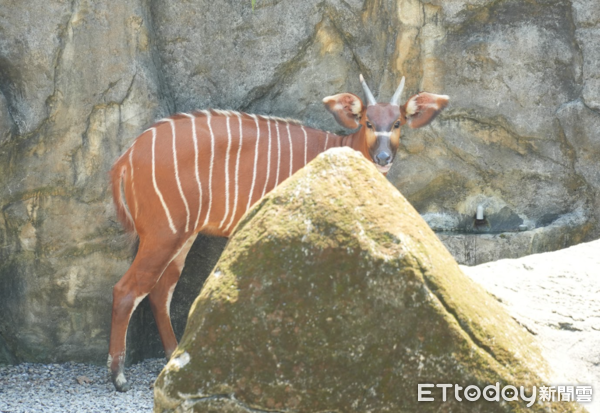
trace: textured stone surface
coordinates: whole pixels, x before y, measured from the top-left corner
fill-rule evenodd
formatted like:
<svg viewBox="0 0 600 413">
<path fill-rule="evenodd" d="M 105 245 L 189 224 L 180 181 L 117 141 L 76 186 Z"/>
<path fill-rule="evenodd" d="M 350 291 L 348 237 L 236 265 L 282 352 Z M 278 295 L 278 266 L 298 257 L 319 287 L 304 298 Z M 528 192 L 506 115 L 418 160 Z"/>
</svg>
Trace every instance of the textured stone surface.
<svg viewBox="0 0 600 413">
<path fill-rule="evenodd" d="M 35 361 L 103 360 L 107 347 L 112 286 L 126 270 L 133 252 L 116 221 L 108 190 L 107 170 L 124 148 L 155 120 L 173 112 L 215 107 L 298 118 L 313 126 L 340 131 L 321 103 L 322 97 L 346 90 L 362 95 L 357 76 L 363 72 L 376 97 L 387 101 L 403 75 L 407 76 L 405 96 L 422 90 L 451 95 L 451 106 L 429 127 L 417 131 L 405 130 L 399 155 L 388 177 L 433 227 L 445 232 L 446 243 L 457 257 L 470 254 L 461 238 L 446 231 L 472 231 L 476 205 L 485 205 L 490 232 L 513 231 L 521 221 L 532 233 L 504 235 L 523 246 L 529 238 L 548 250 L 597 237 L 600 191 L 595 160 L 599 158 L 600 52 L 596 45 L 600 27 L 600 12 L 597 0 L 492 1 L 484 0 L 309 0 L 298 2 L 258 0 L 253 13 L 249 0 L 166 2 L 142 0 L 49 0 L 41 3 L 30 0 L 6 0 L 0 9 L 0 298 L 0 355 L 0 360 L 15 359 Z M 474 262 L 544 250 L 501 246 L 506 238 L 489 235 L 476 239 L 480 253 Z M 158 337 L 141 313 L 131 327 L 157 350 Z M 133 337 L 131 349 L 142 355 L 141 339 Z M 186 312 L 178 311 L 176 324 L 183 325 Z"/>
<path fill-rule="evenodd" d="M 15 131 L 0 147 L 1 228 L 0 271 L 1 310 L 0 331 L 15 359 L 32 361 L 101 360 L 105 358 L 110 317 L 111 289 L 118 276 L 126 270 L 132 251 L 115 220 L 108 193 L 107 172 L 113 161 L 133 137 L 154 118 L 159 104 L 156 75 L 148 45 L 148 32 L 143 23 L 148 10 L 140 2 L 132 1 L 47 1 L 42 5 L 29 1 L 4 2 L 0 16 L 0 71 L 1 87 Z"/>
<path fill-rule="evenodd" d="M 526 385 L 543 382 L 547 370 L 530 334 L 509 317 L 492 298 L 461 272 L 459 267 L 421 217 L 368 160 L 348 148 L 328 150 L 260 201 L 241 221 L 191 311 L 181 344 L 155 383 L 155 412 L 259 411 L 327 411 L 366 412 L 437 411 L 441 408 L 472 413 L 474 405 L 450 401 L 424 404 L 417 401 L 417 383 L 466 383 L 484 386 L 498 382 Z M 475 403 L 477 411 L 515 412 L 528 410 L 522 403 L 486 403 Z M 558 411 L 579 411 L 576 406 L 564 403 L 551 406 Z M 532 410 L 544 411 L 549 406 L 533 405 Z"/>
<path fill-rule="evenodd" d="M 465 233 L 457 233 L 437 232 L 438 237 L 459 263 L 463 265 L 476 265 L 505 258 L 517 258 L 541 252 L 559 250 L 584 241 L 594 225 L 584 211 L 580 209 L 568 214 L 563 215 L 547 225 L 542 227 L 524 231 L 489 234 L 483 232 Z M 436 223 L 430 219 L 429 225 Z M 435 216 L 436 221 L 441 217 Z M 429 215 L 425 215 L 426 220 Z"/>
<path fill-rule="evenodd" d="M 0 147 L 9 140 L 13 131 L 14 123 L 8 110 L 7 104 L 3 94 L 0 91 Z"/>
<path fill-rule="evenodd" d="M 598 237 L 598 197 L 597 168 L 587 157 L 597 158 L 600 136 L 594 127 L 600 120 L 594 92 L 600 71 L 598 48 L 594 46 L 598 28 L 598 3 L 593 1 L 500 1 L 436 1 L 412 8 L 404 1 L 406 20 L 420 27 L 429 27 L 427 32 L 415 31 L 416 44 L 421 45 L 420 59 L 404 62 L 403 72 L 410 73 L 435 66 L 437 70 L 423 70 L 422 89 L 439 85 L 452 98 L 450 110 L 427 130 L 405 131 L 403 151 L 390 173 L 391 180 L 432 226 L 445 233 L 440 236 L 460 262 L 474 264 L 500 258 L 523 256 L 527 253 L 553 250 Z M 481 230 L 474 227 L 474 216 L 478 204 L 484 206 L 488 225 Z M 489 232 L 497 235 L 456 235 L 451 232 Z M 520 225 L 526 225 L 529 234 L 515 233 Z M 470 251 L 462 246 L 464 238 L 468 240 Z M 461 260 L 468 253 L 470 260 Z M 505 239 L 512 244 L 505 247 Z M 531 244 L 541 248 L 532 250 Z"/>
<path fill-rule="evenodd" d="M 463 272 L 479 283 L 498 299 L 511 315 L 534 334 L 543 348 L 543 352 L 553 371 L 552 382 L 557 384 L 592 385 L 595 391 L 600 385 L 600 303 L 598 299 L 600 292 L 600 280 L 598 276 L 600 265 L 600 241 L 593 241 L 558 251 L 539 254 L 512 260 L 504 260 L 472 267 L 461 266 Z M 584 406 L 592 413 L 600 412 L 600 398 L 595 396 L 592 403 Z"/>
</svg>

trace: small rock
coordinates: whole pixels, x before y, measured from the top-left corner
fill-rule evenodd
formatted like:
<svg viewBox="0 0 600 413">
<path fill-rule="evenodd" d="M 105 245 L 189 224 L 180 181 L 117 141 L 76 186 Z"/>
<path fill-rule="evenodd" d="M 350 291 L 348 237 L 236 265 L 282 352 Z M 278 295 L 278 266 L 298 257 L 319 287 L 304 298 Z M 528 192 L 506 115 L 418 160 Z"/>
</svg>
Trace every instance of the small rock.
<svg viewBox="0 0 600 413">
<path fill-rule="evenodd" d="M 89 378 L 86 376 L 77 376 L 76 381 L 81 385 L 87 384 L 91 384 L 93 381 Z"/>
</svg>

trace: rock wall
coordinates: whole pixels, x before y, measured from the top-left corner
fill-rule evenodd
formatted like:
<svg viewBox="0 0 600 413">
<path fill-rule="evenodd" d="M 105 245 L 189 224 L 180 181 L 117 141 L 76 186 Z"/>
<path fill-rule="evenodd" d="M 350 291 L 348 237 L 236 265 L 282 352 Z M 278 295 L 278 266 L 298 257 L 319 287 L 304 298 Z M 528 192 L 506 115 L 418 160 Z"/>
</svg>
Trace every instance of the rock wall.
<svg viewBox="0 0 600 413">
<path fill-rule="evenodd" d="M 33 361 L 100 360 L 107 347 L 112 285 L 127 268 L 133 250 L 116 223 L 108 194 L 107 173 L 113 161 L 137 133 L 154 119 L 161 105 L 158 76 L 149 40 L 149 9 L 141 2 L 48 1 L 43 4 L 33 1 L 4 2 L 0 17 L 0 89 L 6 104 L 1 119 L 8 127 L 2 138 L 0 150 L 0 197 L 1 201 L 0 232 L 0 295 L 0 332 L 15 359 Z"/>
<path fill-rule="evenodd" d="M 570 1 L 439 1 L 416 9 L 408 20 L 417 26 L 413 31 L 416 43 L 421 45 L 419 58 L 402 66 L 408 74 L 424 70 L 419 86 L 425 89 L 441 88 L 452 97 L 452 103 L 442 120 L 425 130 L 405 134 L 403 151 L 391 174 L 392 181 L 424 216 L 431 226 L 442 231 L 507 233 L 503 238 L 495 238 L 491 244 L 476 237 L 455 236 L 443 235 L 446 244 L 461 262 L 469 264 L 561 248 L 597 236 L 598 169 L 587 159 L 598 155 L 600 113 L 597 99 L 600 52 L 592 46 L 599 29 L 600 7 L 597 2 Z M 478 204 L 485 208 L 486 222 L 479 228 L 473 224 Z M 512 250 L 502 245 L 505 237 L 521 246 Z M 513 234 L 522 225 L 529 233 Z M 558 226 L 560 235 L 553 229 Z"/>
<path fill-rule="evenodd" d="M 594 46 L 600 29 L 600 7 L 596 0 L 496 1 L 474 0 L 308 0 L 300 2 L 258 0 L 253 13 L 248 2 L 199 0 L 173 3 L 148 0 L 49 0 L 42 3 L 31 0 L 7 0 L 0 10 L 0 271 L 0 360 L 60 361 L 65 360 L 104 360 L 107 349 L 112 286 L 127 269 L 134 250 L 115 219 L 108 189 L 107 170 L 129 143 L 155 120 L 172 112 L 214 107 L 298 118 L 310 125 L 340 131 L 322 107 L 321 97 L 342 91 L 361 93 L 357 75 L 363 72 L 377 98 L 388 100 L 402 75 L 407 75 L 406 95 L 423 90 L 451 95 L 451 106 L 428 129 L 416 131 L 405 130 L 403 143 L 389 178 L 436 230 L 472 231 L 475 207 L 485 205 L 487 228 L 496 232 L 509 231 L 522 224 L 539 232 L 537 245 L 552 249 L 598 236 L 599 173 L 594 163 L 600 152 L 598 129 L 600 118 L 600 51 Z M 548 235 L 543 229 L 564 221 L 559 238 Z M 138 315 L 132 329 L 145 328 L 147 315 Z"/>
</svg>

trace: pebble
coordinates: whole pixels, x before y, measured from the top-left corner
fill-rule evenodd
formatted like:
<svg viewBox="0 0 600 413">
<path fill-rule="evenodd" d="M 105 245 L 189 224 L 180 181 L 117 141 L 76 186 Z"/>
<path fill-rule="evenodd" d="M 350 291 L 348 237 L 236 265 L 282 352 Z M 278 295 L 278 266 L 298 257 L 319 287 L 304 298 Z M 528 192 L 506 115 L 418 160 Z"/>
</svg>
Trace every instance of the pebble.
<svg viewBox="0 0 600 413">
<path fill-rule="evenodd" d="M 69 362 L 62 364 L 42 364 L 24 363 L 16 365 L 0 365 L 0 413 L 20 413 L 73 412 L 81 413 L 92 412 L 113 412 L 117 411 L 126 413 L 151 412 L 153 408 L 153 388 L 154 382 L 165 364 L 165 359 L 149 359 L 126 368 L 126 374 L 132 388 L 126 393 L 116 393 L 105 366 Z"/>
</svg>

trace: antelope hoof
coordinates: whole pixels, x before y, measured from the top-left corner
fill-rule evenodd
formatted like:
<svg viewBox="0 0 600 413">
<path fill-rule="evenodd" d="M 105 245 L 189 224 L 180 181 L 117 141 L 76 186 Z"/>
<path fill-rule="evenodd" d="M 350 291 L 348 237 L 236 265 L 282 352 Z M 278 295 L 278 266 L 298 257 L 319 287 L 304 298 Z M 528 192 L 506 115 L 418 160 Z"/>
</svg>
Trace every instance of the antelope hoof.
<svg viewBox="0 0 600 413">
<path fill-rule="evenodd" d="M 131 387 L 129 383 L 127 381 L 123 373 L 121 372 L 117 375 L 111 375 L 111 378 L 116 390 L 119 392 L 127 392 Z"/>
</svg>

